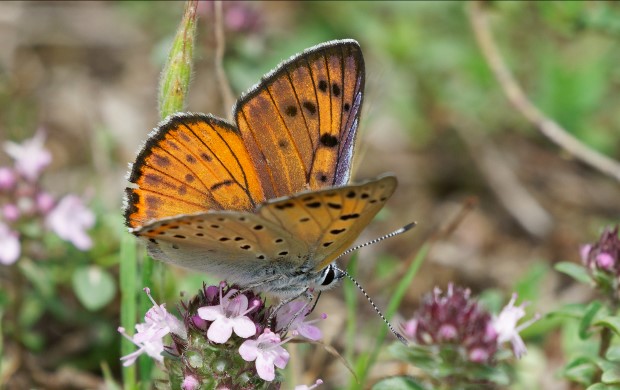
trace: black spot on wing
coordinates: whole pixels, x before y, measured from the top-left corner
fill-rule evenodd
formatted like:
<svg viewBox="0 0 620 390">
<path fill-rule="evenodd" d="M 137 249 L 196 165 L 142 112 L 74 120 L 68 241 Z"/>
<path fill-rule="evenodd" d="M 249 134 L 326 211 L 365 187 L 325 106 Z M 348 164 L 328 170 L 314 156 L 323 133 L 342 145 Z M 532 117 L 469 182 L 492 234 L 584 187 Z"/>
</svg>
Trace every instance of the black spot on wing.
<svg viewBox="0 0 620 390">
<path fill-rule="evenodd" d="M 313 103 L 309 101 L 307 101 L 302 104 L 302 106 L 312 115 L 314 115 L 316 112 L 316 105 Z"/>
<path fill-rule="evenodd" d="M 351 213 L 353 214 L 346 214 L 341 216 L 340 219 L 341 220 L 346 221 L 346 220 L 359 218 L 360 214 L 356 213 Z"/>
<path fill-rule="evenodd" d="M 326 92 L 327 90 L 327 84 L 326 80 L 320 80 L 318 84 L 319 90 L 323 92 Z"/>
<path fill-rule="evenodd" d="M 285 114 L 291 117 L 293 117 L 297 115 L 297 107 L 292 105 L 291 106 L 287 106 L 285 109 Z"/>
<path fill-rule="evenodd" d="M 320 137 L 320 143 L 323 145 L 327 147 L 335 147 L 339 142 L 338 138 L 330 134 L 326 133 Z"/>
<path fill-rule="evenodd" d="M 337 97 L 340 96 L 341 90 L 338 84 L 334 83 L 333 82 L 332 89 L 332 94 Z"/>
</svg>

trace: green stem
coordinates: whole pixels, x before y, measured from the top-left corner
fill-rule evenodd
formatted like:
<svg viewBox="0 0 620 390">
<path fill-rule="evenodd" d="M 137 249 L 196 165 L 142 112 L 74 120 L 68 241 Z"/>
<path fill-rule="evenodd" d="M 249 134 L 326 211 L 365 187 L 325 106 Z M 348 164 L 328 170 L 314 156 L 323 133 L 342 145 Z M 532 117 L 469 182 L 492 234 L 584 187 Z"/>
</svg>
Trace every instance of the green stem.
<svg viewBox="0 0 620 390">
<path fill-rule="evenodd" d="M 129 234 L 125 234 L 122 239 L 120 250 L 120 269 L 121 317 L 121 325 L 128 333 L 135 329 L 137 314 L 136 293 L 138 288 L 137 283 L 138 280 L 137 275 L 138 262 L 135 238 Z M 124 389 L 133 390 L 137 389 L 137 382 L 136 367 L 132 365 L 128 367 L 124 367 L 122 373 L 123 375 Z M 130 341 L 123 338 L 121 344 L 121 352 L 123 356 L 131 353 L 135 351 L 135 346 Z"/>
</svg>

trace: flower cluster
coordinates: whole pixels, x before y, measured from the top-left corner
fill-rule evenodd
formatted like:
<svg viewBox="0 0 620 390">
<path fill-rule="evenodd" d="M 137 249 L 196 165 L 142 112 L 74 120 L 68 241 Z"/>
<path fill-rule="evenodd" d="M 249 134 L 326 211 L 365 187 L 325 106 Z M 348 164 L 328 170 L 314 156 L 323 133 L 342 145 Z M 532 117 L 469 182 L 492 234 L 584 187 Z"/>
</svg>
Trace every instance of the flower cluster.
<svg viewBox="0 0 620 390">
<path fill-rule="evenodd" d="M 538 318 L 537 316 L 521 325 L 516 325 L 525 315 L 524 304 L 515 307 L 517 297 L 515 293 L 506 307 L 495 317 L 472 298 L 469 289 L 449 285 L 446 293 L 437 288 L 423 299 L 421 306 L 411 319 L 401 326 L 404 335 L 414 343 L 408 346 L 398 344 L 393 346 L 393 351 L 411 364 L 419 368 L 427 374 L 426 379 L 433 387 L 448 388 L 492 387 L 496 385 L 503 386 L 510 383 L 511 370 L 507 358 L 512 354 L 503 346 L 507 342 L 511 342 L 513 354 L 519 359 L 526 353 L 525 344 L 518 333 Z"/>
<path fill-rule="evenodd" d="M 424 298 L 421 308 L 415 314 L 412 319 L 406 322 L 402 327 L 403 334 L 420 346 L 444 346 L 452 348 L 459 360 L 475 363 L 492 363 L 498 349 L 504 342 L 510 341 L 512 345 L 515 356 L 519 358 L 526 353 L 525 345 L 519 335 L 520 331 L 531 324 L 531 321 L 517 327 L 518 321 L 525 316 L 524 304 L 515 307 L 516 293 L 498 316 L 493 316 L 471 298 L 470 290 L 449 285 L 448 290 L 444 293 L 438 288 Z"/>
<path fill-rule="evenodd" d="M 0 166 L 0 264 L 9 265 L 17 261 L 21 255 L 22 247 L 23 231 L 36 232 L 49 229 L 62 239 L 70 242 L 81 250 L 88 250 L 92 245 L 92 241 L 85 231 L 94 225 L 95 217 L 93 213 L 85 207 L 82 199 L 75 195 L 70 194 L 58 200 L 42 189 L 40 181 L 42 172 L 52 161 L 50 152 L 44 148 L 45 135 L 40 129 L 33 138 L 25 140 L 21 144 L 10 142 L 4 143 L 4 151 L 13 159 L 13 166 Z"/>
<path fill-rule="evenodd" d="M 445 295 L 438 287 L 430 294 L 425 297 L 421 307 L 416 313 L 413 318 L 404 324 L 403 329 L 404 335 L 419 345 L 450 345 L 455 347 L 463 360 L 467 360 L 475 362 L 487 362 L 492 359 L 497 349 L 497 333 L 492 325 L 492 316 L 471 299 L 469 290 L 450 285 Z"/>
<path fill-rule="evenodd" d="M 604 230 L 598 242 L 591 244 L 586 244 L 581 247 L 581 256 L 583 264 L 590 270 L 599 270 L 615 276 L 620 276 L 620 239 L 618 235 L 619 229 L 619 225 L 614 228 L 608 228 Z"/>
<path fill-rule="evenodd" d="M 244 291 L 223 282 L 218 286 L 203 287 L 197 296 L 183 303 L 183 322 L 169 314 L 163 306 L 155 304 L 145 317 L 145 323 L 136 325 L 136 334 L 132 337 L 127 336 L 122 328 L 118 330 L 140 348 L 136 351 L 122 358 L 125 365 L 131 365 L 140 354 L 145 353 L 166 365 L 172 383 L 178 383 L 182 389 L 215 388 L 258 388 L 281 382 L 275 368 L 285 368 L 290 357 L 283 345 L 298 334 L 310 340 L 319 340 L 322 336 L 320 330 L 305 318 L 310 310 L 307 302 L 301 301 L 290 302 L 274 313 L 275 308 L 266 306 L 262 298 L 251 291 Z M 163 337 L 170 334 L 173 342 L 171 346 L 164 346 Z M 270 316 L 274 318 L 275 328 L 272 327 Z"/>
</svg>

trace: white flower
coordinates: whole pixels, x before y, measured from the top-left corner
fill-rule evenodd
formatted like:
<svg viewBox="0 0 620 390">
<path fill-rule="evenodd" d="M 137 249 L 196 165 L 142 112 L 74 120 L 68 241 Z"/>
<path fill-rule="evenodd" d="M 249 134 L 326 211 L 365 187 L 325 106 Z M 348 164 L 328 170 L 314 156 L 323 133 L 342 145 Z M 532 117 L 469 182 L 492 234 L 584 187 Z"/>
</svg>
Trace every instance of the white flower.
<svg viewBox="0 0 620 390">
<path fill-rule="evenodd" d="M 33 137 L 33 138 L 25 140 L 20 144 L 12 142 L 6 142 L 4 146 L 5 151 L 15 160 L 15 167 L 17 171 L 30 181 L 35 181 L 39 176 L 42 170 L 50 163 L 52 158 L 50 152 L 44 148 L 45 135 L 43 131 L 39 129 Z"/>
<path fill-rule="evenodd" d="M 242 358 L 247 361 L 256 361 L 256 369 L 260 378 L 266 381 L 271 381 L 275 379 L 275 366 L 282 369 L 286 367 L 289 359 L 289 354 L 281 345 L 282 343 L 279 336 L 266 328 L 264 332 L 255 340 L 246 340 L 239 348 L 239 352 Z"/>
<path fill-rule="evenodd" d="M 46 221 L 47 225 L 61 238 L 72 243 L 80 250 L 88 250 L 92 245 L 92 241 L 85 231 L 93 226 L 95 222 L 95 217 L 93 212 L 89 209 L 85 207 L 81 198 L 73 194 L 69 194 L 62 198 L 47 216 Z"/>
<path fill-rule="evenodd" d="M 17 233 L 11 230 L 8 226 L 1 222 L 0 223 L 0 263 L 6 265 L 10 265 L 16 262 L 21 254 L 21 248 L 19 238 Z"/>
<path fill-rule="evenodd" d="M 232 289 L 222 298 L 220 289 L 220 304 L 215 306 L 205 306 L 198 309 L 197 312 L 200 318 L 208 321 L 212 321 L 207 332 L 208 339 L 216 343 L 225 343 L 231 337 L 233 330 L 239 337 L 246 338 L 253 336 L 256 332 L 256 327 L 253 321 L 245 314 L 254 309 L 254 306 L 248 308 L 248 298 L 243 294 L 239 294 L 235 297 L 231 298 L 238 290 Z"/>
<path fill-rule="evenodd" d="M 150 290 L 145 287 L 145 291 L 154 305 L 145 315 L 145 323 L 136 324 L 136 332 L 133 337 L 128 336 L 122 327 L 117 328 L 119 332 L 139 347 L 138 350 L 128 355 L 121 357 L 124 366 L 128 366 L 134 363 L 139 356 L 144 353 L 161 362 L 163 361 L 162 353 L 164 350 L 163 338 L 171 332 L 185 338 L 187 337 L 185 328 L 183 323 L 165 310 L 165 304 L 159 305 L 155 302 L 150 294 Z"/>
<path fill-rule="evenodd" d="M 523 303 L 519 306 L 513 306 L 517 298 L 517 294 L 515 292 L 507 305 L 502 310 L 498 316 L 493 318 L 493 327 L 497 333 L 498 336 L 497 341 L 499 345 L 510 340 L 514 353 L 517 358 L 521 358 L 527 351 L 524 343 L 519 333 L 538 319 L 538 316 L 518 326 L 517 325 L 518 321 L 526 315 L 524 307 L 528 304 Z"/>
</svg>

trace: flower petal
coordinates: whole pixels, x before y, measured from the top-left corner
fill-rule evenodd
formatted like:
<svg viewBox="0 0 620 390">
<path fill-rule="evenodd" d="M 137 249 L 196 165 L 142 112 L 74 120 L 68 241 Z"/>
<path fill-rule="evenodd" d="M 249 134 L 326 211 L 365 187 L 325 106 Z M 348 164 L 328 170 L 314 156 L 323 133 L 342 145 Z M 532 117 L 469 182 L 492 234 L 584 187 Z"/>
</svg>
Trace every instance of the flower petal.
<svg viewBox="0 0 620 390">
<path fill-rule="evenodd" d="M 247 338 L 252 336 L 256 334 L 256 326 L 253 321 L 246 316 L 242 316 L 236 318 L 232 320 L 234 332 L 239 336 L 243 338 Z"/>
<path fill-rule="evenodd" d="M 214 321 L 218 318 L 222 317 L 223 316 L 222 311 L 220 306 L 207 306 L 203 307 L 200 307 L 197 311 L 199 317 L 205 320 L 210 321 Z"/>
<path fill-rule="evenodd" d="M 260 378 L 266 381 L 273 381 L 275 378 L 275 374 L 274 363 L 270 356 L 263 354 L 258 354 L 256 361 L 256 369 L 258 374 Z"/>
<path fill-rule="evenodd" d="M 239 348 L 239 353 L 245 361 L 252 361 L 256 360 L 259 351 L 258 348 L 258 342 L 255 340 L 245 340 Z"/>
<path fill-rule="evenodd" d="M 207 334 L 208 339 L 216 343 L 224 343 L 229 340 L 232 334 L 233 329 L 233 325 L 231 321 L 224 317 L 220 317 L 212 323 L 209 327 Z"/>
<path fill-rule="evenodd" d="M 277 367 L 282 369 L 286 367 L 287 364 L 290 357 L 290 356 L 287 350 L 281 347 L 276 347 L 276 353 L 277 353 L 274 357 L 274 363 Z"/>
<path fill-rule="evenodd" d="M 310 340 L 316 341 L 321 339 L 322 338 L 322 334 L 321 330 L 317 327 L 312 325 L 304 324 L 299 325 L 296 330 L 298 331 L 300 335 Z"/>
</svg>

